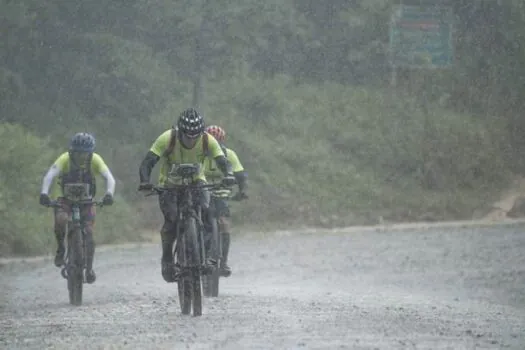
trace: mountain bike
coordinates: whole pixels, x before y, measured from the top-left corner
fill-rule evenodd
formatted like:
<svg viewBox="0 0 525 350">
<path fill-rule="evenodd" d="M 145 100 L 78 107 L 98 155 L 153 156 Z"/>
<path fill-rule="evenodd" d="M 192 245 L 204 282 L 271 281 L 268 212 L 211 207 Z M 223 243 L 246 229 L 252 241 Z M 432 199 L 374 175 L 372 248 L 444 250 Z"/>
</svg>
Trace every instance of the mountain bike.
<svg viewBox="0 0 525 350">
<path fill-rule="evenodd" d="M 83 183 L 72 183 L 65 184 L 63 190 L 64 198 L 71 209 L 71 214 L 66 227 L 66 248 L 64 264 L 61 270 L 62 277 L 66 279 L 69 293 L 69 301 L 71 305 L 79 306 L 82 304 L 83 292 L 83 284 L 86 283 L 85 275 L 87 254 L 85 240 L 84 219 L 81 214 L 81 208 L 86 205 L 94 205 L 99 207 L 104 206 L 102 202 L 93 201 L 90 191 L 90 185 Z M 61 208 L 63 204 L 57 201 L 53 201 L 48 207 Z"/>
<path fill-rule="evenodd" d="M 167 191 L 173 191 L 177 200 L 178 214 L 176 229 L 177 237 L 173 253 L 175 266 L 177 270 L 176 277 L 181 314 L 189 315 L 193 306 L 193 316 L 202 316 L 202 302 L 201 275 L 209 273 L 213 269 L 209 266 L 214 262 L 207 262 L 204 244 L 204 226 L 200 208 L 193 192 L 198 189 L 212 189 L 222 186 L 215 184 L 193 184 L 193 179 L 200 171 L 200 164 L 178 164 L 173 165 L 168 177 L 168 185 L 161 187 L 154 186 L 151 193 L 146 195 L 160 195 Z M 175 183 L 169 180 L 170 176 L 181 183 Z"/>
</svg>

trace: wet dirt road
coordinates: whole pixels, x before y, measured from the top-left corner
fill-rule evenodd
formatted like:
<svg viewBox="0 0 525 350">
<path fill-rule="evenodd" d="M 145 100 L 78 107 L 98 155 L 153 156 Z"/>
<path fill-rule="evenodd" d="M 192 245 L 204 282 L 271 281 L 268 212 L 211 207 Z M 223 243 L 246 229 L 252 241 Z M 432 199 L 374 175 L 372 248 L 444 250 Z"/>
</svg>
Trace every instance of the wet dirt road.
<svg viewBox="0 0 525 350">
<path fill-rule="evenodd" d="M 175 284 L 165 284 L 160 275 L 160 246 L 152 245 L 123 249 L 107 249 L 97 254 L 96 267 L 98 278 L 96 284 L 86 286 L 83 307 L 68 306 L 66 284 L 50 261 L 27 264 L 9 264 L 0 268 L 0 348 L 9 349 L 339 349 L 525 349 L 525 228 L 517 227 L 437 229 L 423 231 L 276 235 L 271 237 L 245 237 L 234 240 L 232 263 L 234 274 L 228 279 L 221 280 L 222 295 L 216 300 L 205 299 L 204 315 L 199 318 L 180 315 Z"/>
</svg>

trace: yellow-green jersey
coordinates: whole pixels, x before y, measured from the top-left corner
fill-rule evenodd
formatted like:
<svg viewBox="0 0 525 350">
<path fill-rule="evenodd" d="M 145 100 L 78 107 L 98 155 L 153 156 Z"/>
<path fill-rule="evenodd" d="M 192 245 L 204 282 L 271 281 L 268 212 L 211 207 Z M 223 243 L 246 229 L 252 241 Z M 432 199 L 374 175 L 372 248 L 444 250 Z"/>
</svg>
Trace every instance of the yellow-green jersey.
<svg viewBox="0 0 525 350">
<path fill-rule="evenodd" d="M 213 159 L 220 156 L 225 156 L 218 142 L 212 135 L 205 133 L 199 136 L 195 144 L 191 149 L 186 147 L 177 139 L 174 146 L 170 153 L 166 154 L 172 137 L 173 129 L 169 129 L 159 136 L 154 142 L 150 149 L 151 152 L 160 158 L 161 164 L 158 182 L 160 186 L 169 186 L 169 184 L 180 184 L 181 180 L 168 175 L 174 164 L 192 163 L 190 164 L 201 164 L 200 173 L 192 179 L 206 181 L 204 170 L 204 163 L 206 159 Z"/>
<path fill-rule="evenodd" d="M 63 152 L 55 161 L 52 167 L 58 171 L 57 175 L 54 179 L 50 189 L 50 197 L 54 199 L 61 197 L 63 197 L 62 184 L 70 182 L 82 182 L 91 184 L 92 195 L 95 195 L 96 181 L 96 177 L 101 176 L 103 177 L 110 172 L 108 167 L 100 155 L 95 153 L 84 163 L 73 166 L 70 157 L 69 152 Z"/>
<path fill-rule="evenodd" d="M 214 159 L 207 159 L 204 164 L 204 173 L 207 181 L 211 183 L 220 183 L 224 175 L 218 168 L 216 163 Z M 226 147 L 222 147 L 227 159 L 231 164 L 233 173 L 238 173 L 245 171 L 235 151 Z M 231 193 L 230 189 L 219 189 L 212 192 L 214 196 L 219 197 L 228 197 Z"/>
</svg>

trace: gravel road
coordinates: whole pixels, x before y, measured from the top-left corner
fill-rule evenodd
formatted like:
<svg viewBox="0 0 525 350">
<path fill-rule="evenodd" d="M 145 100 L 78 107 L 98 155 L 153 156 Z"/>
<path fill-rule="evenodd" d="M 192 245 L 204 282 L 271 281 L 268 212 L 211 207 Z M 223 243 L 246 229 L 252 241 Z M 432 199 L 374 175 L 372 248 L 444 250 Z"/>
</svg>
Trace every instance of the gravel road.
<svg viewBox="0 0 525 350">
<path fill-rule="evenodd" d="M 85 287 L 84 306 L 69 307 L 66 285 L 51 261 L 7 264 L 0 268 L 0 349 L 314 349 L 525 349 L 525 227 L 494 228 L 434 229 L 422 231 L 403 231 L 308 234 L 293 233 L 260 237 L 237 238 L 233 244 L 232 277 L 222 280 L 222 294 L 217 300 L 205 299 L 204 314 L 199 318 L 180 315 L 175 284 L 165 284 L 160 275 L 160 247 L 156 245 L 106 249 L 98 253 L 96 263 L 97 283 Z"/>
</svg>

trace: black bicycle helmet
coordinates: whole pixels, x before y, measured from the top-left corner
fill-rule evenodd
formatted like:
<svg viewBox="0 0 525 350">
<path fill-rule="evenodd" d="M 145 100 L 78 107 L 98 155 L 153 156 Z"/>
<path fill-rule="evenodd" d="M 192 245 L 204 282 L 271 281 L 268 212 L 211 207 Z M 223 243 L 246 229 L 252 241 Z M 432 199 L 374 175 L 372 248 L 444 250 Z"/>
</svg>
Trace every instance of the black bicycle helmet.
<svg viewBox="0 0 525 350">
<path fill-rule="evenodd" d="M 71 140 L 69 150 L 72 152 L 82 152 L 93 153 L 95 149 L 95 138 L 91 134 L 82 132 L 74 135 Z"/>
<path fill-rule="evenodd" d="M 204 118 L 193 108 L 189 108 L 182 112 L 177 123 L 178 131 L 190 137 L 196 137 L 203 133 L 205 129 Z"/>
</svg>

